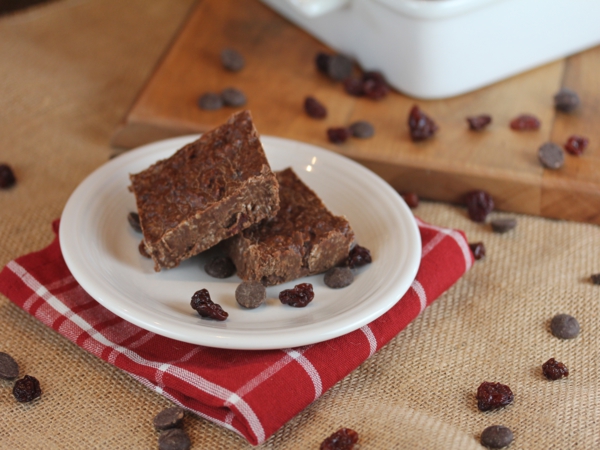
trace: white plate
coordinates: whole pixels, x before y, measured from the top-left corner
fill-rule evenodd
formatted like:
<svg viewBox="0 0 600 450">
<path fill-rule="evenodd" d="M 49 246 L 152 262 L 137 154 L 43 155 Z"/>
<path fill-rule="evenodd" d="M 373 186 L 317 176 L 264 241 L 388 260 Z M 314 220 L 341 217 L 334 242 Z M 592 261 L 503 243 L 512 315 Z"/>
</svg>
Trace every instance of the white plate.
<svg viewBox="0 0 600 450">
<path fill-rule="evenodd" d="M 198 136 L 186 136 L 153 143 L 128 152 L 108 162 L 85 179 L 72 194 L 63 212 L 60 227 L 60 240 L 63 256 L 74 277 L 93 298 L 117 315 L 145 329 L 177 340 L 213 347 L 235 349 L 269 349 L 294 347 L 324 341 L 353 331 L 379 317 L 393 306 L 409 288 L 417 272 L 421 253 L 420 235 L 412 213 L 401 198 L 386 182 L 364 167 L 340 155 L 304 143 L 273 137 L 261 137 L 271 168 L 278 170 L 291 166 L 305 183 L 315 191 L 335 214 L 346 216 L 355 231 L 357 242 L 371 250 L 374 262 L 357 270 L 354 284 L 336 291 L 325 286 L 322 274 L 301 279 L 314 285 L 315 299 L 306 308 L 295 308 L 279 303 L 279 291 L 294 287 L 299 281 L 267 288 L 268 302 L 254 310 L 245 310 L 235 302 L 234 291 L 240 279 L 236 276 L 223 280 L 212 279 L 202 269 L 210 255 L 199 255 L 184 262 L 177 268 L 156 273 L 151 260 L 143 258 L 137 251 L 141 236 L 128 226 L 127 214 L 136 209 L 134 197 L 128 190 L 130 173 L 137 173 L 158 160 L 166 158 Z M 221 322 L 201 318 L 189 305 L 192 293 L 206 287 L 214 300 L 229 313 L 228 320 Z"/>
</svg>

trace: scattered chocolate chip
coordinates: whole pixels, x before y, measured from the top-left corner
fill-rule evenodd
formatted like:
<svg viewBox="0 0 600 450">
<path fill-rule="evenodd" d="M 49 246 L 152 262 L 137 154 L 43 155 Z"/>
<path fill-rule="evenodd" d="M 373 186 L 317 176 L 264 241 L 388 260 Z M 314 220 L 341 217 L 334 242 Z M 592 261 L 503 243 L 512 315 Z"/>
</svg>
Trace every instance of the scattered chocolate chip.
<svg viewBox="0 0 600 450">
<path fill-rule="evenodd" d="M 500 383 L 488 382 L 483 382 L 478 388 L 476 397 L 478 402 L 478 409 L 482 411 L 487 411 L 503 407 L 511 403 L 514 399 L 514 395 L 509 387 Z"/>
<path fill-rule="evenodd" d="M 589 143 L 588 139 L 584 137 L 576 135 L 571 135 L 568 139 L 564 146 L 565 150 L 571 154 L 576 156 L 580 156 L 587 147 Z"/>
<path fill-rule="evenodd" d="M 139 214 L 135 212 L 130 212 L 127 217 L 128 221 L 129 224 L 134 231 L 139 232 L 141 233 L 142 231 L 141 227 L 140 222 Z"/>
<path fill-rule="evenodd" d="M 220 305 L 215 303 L 211 300 L 209 292 L 205 289 L 201 289 L 193 294 L 191 302 L 191 307 L 198 312 L 199 316 L 211 318 L 218 321 L 223 321 L 227 319 L 228 313 L 224 311 Z"/>
<path fill-rule="evenodd" d="M 568 113 L 572 112 L 578 108 L 580 104 L 580 100 L 578 94 L 572 90 L 567 88 L 562 88 L 554 97 L 554 104 L 556 109 L 562 111 Z"/>
<path fill-rule="evenodd" d="M 495 206 L 494 201 L 490 194 L 483 190 L 474 190 L 467 193 L 464 198 L 470 219 L 475 222 L 484 222 L 490 212 L 492 212 Z"/>
<path fill-rule="evenodd" d="M 19 367 L 16 361 L 8 354 L 0 351 L 0 378 L 4 379 L 11 380 L 18 377 L 19 371 Z"/>
<path fill-rule="evenodd" d="M 409 192 L 407 193 L 402 193 L 401 195 L 404 200 L 408 206 L 412 209 L 417 208 L 419 204 L 419 198 L 417 194 L 413 192 Z"/>
<path fill-rule="evenodd" d="M 221 97 L 222 101 L 225 106 L 234 107 L 239 107 L 244 105 L 247 103 L 247 99 L 244 93 L 240 90 L 236 88 L 230 87 L 225 89 L 221 93 Z"/>
<path fill-rule="evenodd" d="M 170 428 L 172 429 L 165 430 L 160 433 L 158 441 L 158 446 L 159 450 L 189 450 L 191 446 L 191 442 L 189 436 L 185 432 L 185 431 L 179 428 Z"/>
<path fill-rule="evenodd" d="M 479 260 L 485 257 L 486 253 L 486 250 L 484 245 L 483 242 L 478 242 L 476 243 L 469 243 L 469 246 L 473 254 L 475 260 Z"/>
<path fill-rule="evenodd" d="M 181 407 L 175 406 L 163 410 L 156 415 L 153 420 L 153 424 L 156 430 L 164 430 L 172 428 L 176 428 L 181 426 L 184 416 L 184 411 Z"/>
<path fill-rule="evenodd" d="M 338 289 L 346 287 L 350 285 L 354 280 L 354 276 L 350 268 L 346 267 L 333 267 L 326 272 L 324 276 L 324 283 L 329 287 L 334 289 Z"/>
<path fill-rule="evenodd" d="M 515 228 L 517 224 L 517 220 L 514 218 L 498 218 L 500 219 L 495 219 L 491 221 L 491 227 L 494 233 L 505 233 Z"/>
<path fill-rule="evenodd" d="M 10 166 L 6 164 L 0 164 L 0 189 L 6 189 L 12 187 L 16 183 L 16 179 L 12 170 Z"/>
<path fill-rule="evenodd" d="M 237 72 L 243 69 L 245 65 L 245 59 L 240 53 L 235 50 L 231 48 L 226 48 L 221 51 L 221 61 L 224 68 L 228 70 L 233 72 Z"/>
<path fill-rule="evenodd" d="M 344 90 L 350 95 L 354 96 L 359 97 L 364 95 L 363 82 L 361 78 L 355 77 L 347 77 L 343 82 Z"/>
<path fill-rule="evenodd" d="M 314 294 L 312 284 L 308 283 L 303 283 L 296 285 L 293 289 L 289 289 L 281 291 L 279 295 L 279 300 L 284 304 L 295 307 L 304 307 L 308 305 L 314 298 Z"/>
<path fill-rule="evenodd" d="M 350 268 L 355 268 L 363 266 L 372 262 L 371 252 L 366 248 L 359 245 L 356 245 L 350 250 L 346 265 Z"/>
<path fill-rule="evenodd" d="M 327 72 L 330 78 L 335 81 L 341 81 L 347 78 L 352 74 L 353 64 L 353 60 L 341 54 L 335 54 L 330 57 L 327 69 Z"/>
<path fill-rule="evenodd" d="M 364 121 L 356 121 L 349 126 L 350 131 L 353 137 L 364 139 L 369 138 L 373 136 L 375 132 L 374 126 L 370 122 Z"/>
<path fill-rule="evenodd" d="M 320 450 L 349 450 L 358 449 L 358 446 L 354 445 L 358 442 L 359 436 L 357 432 L 351 429 L 347 428 L 341 428 L 323 441 L 320 446 Z"/>
<path fill-rule="evenodd" d="M 555 170 L 561 168 L 564 164 L 564 152 L 560 146 L 551 142 L 547 142 L 540 147 L 538 151 L 538 157 L 541 164 L 546 168 Z"/>
<path fill-rule="evenodd" d="M 414 105 L 409 114 L 408 122 L 411 138 L 414 141 L 421 141 L 433 137 L 438 129 L 438 125 L 416 105 Z"/>
<path fill-rule="evenodd" d="M 580 325 L 576 318 L 567 314 L 558 314 L 552 318 L 550 325 L 551 331 L 554 336 L 561 339 L 571 339 L 575 338 L 579 335 L 580 329 Z"/>
<path fill-rule="evenodd" d="M 591 282 L 596 285 L 600 285 L 600 273 L 596 274 L 592 274 L 590 278 L 591 278 Z"/>
<path fill-rule="evenodd" d="M 262 283 L 255 281 L 245 281 L 238 285 L 235 291 L 235 297 L 237 302 L 242 306 L 249 309 L 255 309 L 266 301 L 266 289 Z"/>
<path fill-rule="evenodd" d="M 41 390 L 39 382 L 36 378 L 32 376 L 27 375 L 22 378 L 16 381 L 13 387 L 13 394 L 18 402 L 30 402 L 37 398 L 41 397 Z"/>
<path fill-rule="evenodd" d="M 325 106 L 315 98 L 311 96 L 306 96 L 304 103 L 304 109 L 308 116 L 314 118 L 319 119 L 324 119 L 327 115 L 327 110 Z"/>
<path fill-rule="evenodd" d="M 206 273 L 212 277 L 222 279 L 230 277 L 234 275 L 236 271 L 236 268 L 232 260 L 228 257 L 215 257 L 208 262 L 204 267 Z"/>
<path fill-rule="evenodd" d="M 481 444 L 486 447 L 492 449 L 500 449 L 507 446 L 511 444 L 514 439 L 513 432 L 508 428 L 504 426 L 499 425 L 496 425 L 485 428 L 482 433 L 480 439 Z"/>
<path fill-rule="evenodd" d="M 334 127 L 326 129 L 326 131 L 329 142 L 336 144 L 340 144 L 346 142 L 349 137 L 351 133 L 349 129 L 345 127 Z"/>
<path fill-rule="evenodd" d="M 480 131 L 485 129 L 492 121 L 491 115 L 482 114 L 482 115 L 467 117 L 467 121 L 469 125 L 469 128 L 473 131 Z"/>
<path fill-rule="evenodd" d="M 369 98 L 373 100 L 379 100 L 387 96 L 390 91 L 390 87 L 384 77 L 380 72 L 372 71 L 365 73 L 362 78 L 362 90 L 364 95 Z"/>
<path fill-rule="evenodd" d="M 151 257 L 147 250 L 144 240 L 141 240 L 139 245 L 138 246 L 138 250 L 141 256 L 145 257 L 146 258 L 151 258 Z"/>
<path fill-rule="evenodd" d="M 318 71 L 325 74 L 328 74 L 328 70 L 331 57 L 332 56 L 328 54 L 323 52 L 318 52 L 315 58 L 315 63 Z"/>
<path fill-rule="evenodd" d="M 523 114 L 513 119 L 510 123 L 510 128 L 517 131 L 521 131 L 538 130 L 542 124 L 540 122 L 535 116 L 527 114 Z"/>
<path fill-rule="evenodd" d="M 223 106 L 223 100 L 219 94 L 209 92 L 204 94 L 199 98 L 198 102 L 198 106 L 202 109 L 211 111 L 221 109 Z"/>
<path fill-rule="evenodd" d="M 546 362 L 542 366 L 543 373 L 546 378 L 550 380 L 557 380 L 564 377 L 568 377 L 569 373 L 568 368 L 562 363 L 555 360 L 555 358 L 551 358 Z"/>
</svg>

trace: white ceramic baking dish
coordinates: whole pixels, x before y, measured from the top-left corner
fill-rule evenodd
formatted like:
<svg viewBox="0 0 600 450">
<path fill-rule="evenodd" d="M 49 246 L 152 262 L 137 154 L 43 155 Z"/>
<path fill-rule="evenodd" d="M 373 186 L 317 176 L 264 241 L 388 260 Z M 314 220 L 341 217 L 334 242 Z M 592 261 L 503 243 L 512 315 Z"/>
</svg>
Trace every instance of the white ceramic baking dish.
<svg viewBox="0 0 600 450">
<path fill-rule="evenodd" d="M 354 57 L 364 69 L 382 71 L 392 86 L 410 96 L 427 99 L 451 97 L 477 89 L 526 70 L 600 44 L 600 0 L 261 0 L 266 4 L 334 49 Z"/>
</svg>

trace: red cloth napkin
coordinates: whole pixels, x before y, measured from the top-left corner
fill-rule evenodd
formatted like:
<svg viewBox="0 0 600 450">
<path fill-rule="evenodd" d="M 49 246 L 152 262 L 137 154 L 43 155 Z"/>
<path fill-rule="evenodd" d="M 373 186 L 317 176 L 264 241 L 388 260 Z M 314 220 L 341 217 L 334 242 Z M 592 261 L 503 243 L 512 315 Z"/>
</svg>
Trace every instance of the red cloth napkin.
<svg viewBox="0 0 600 450">
<path fill-rule="evenodd" d="M 21 257 L 8 263 L 0 274 L 0 291 L 21 308 L 84 349 L 127 372 L 138 381 L 182 406 L 211 421 L 238 433 L 255 445 L 262 443 L 290 419 L 357 367 L 402 330 L 428 305 L 460 278 L 472 265 L 473 257 L 463 232 L 432 226 L 417 219 L 422 239 L 423 253 L 419 271 L 410 289 L 391 310 L 375 321 L 351 333 L 325 342 L 298 348 L 264 351 L 223 350 L 179 342 L 147 331 L 127 322 L 104 308 L 83 290 L 69 272 L 61 253 L 58 237 L 45 249 Z M 54 232 L 58 235 L 59 220 L 53 223 Z"/>
</svg>

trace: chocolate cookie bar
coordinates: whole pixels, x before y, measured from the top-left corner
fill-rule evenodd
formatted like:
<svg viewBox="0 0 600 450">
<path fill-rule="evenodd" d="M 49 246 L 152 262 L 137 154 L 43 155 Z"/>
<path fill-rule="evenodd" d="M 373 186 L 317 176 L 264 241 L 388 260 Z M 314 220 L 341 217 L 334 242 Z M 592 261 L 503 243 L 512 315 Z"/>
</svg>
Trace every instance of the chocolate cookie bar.
<svg viewBox="0 0 600 450">
<path fill-rule="evenodd" d="M 318 196 L 300 180 L 293 170 L 288 168 L 276 174 L 279 185 L 280 210 L 275 217 L 252 226 L 225 242 L 229 255 L 236 265 L 238 276 L 246 281 L 259 281 L 266 286 L 276 285 L 298 278 L 323 272 L 347 259 L 354 238 L 354 234 L 346 218 L 333 215 L 326 207 Z"/>
<path fill-rule="evenodd" d="M 274 217 L 279 207 L 278 184 L 275 175 L 271 170 L 249 112 L 244 110 L 234 115 L 223 125 L 201 136 L 198 140 L 183 147 L 172 156 L 156 163 L 140 173 L 130 175 L 131 184 L 130 189 L 135 195 L 146 250 L 155 262 L 155 270 L 175 267 L 182 261 L 211 247 L 219 242 L 264 219 Z"/>
</svg>

